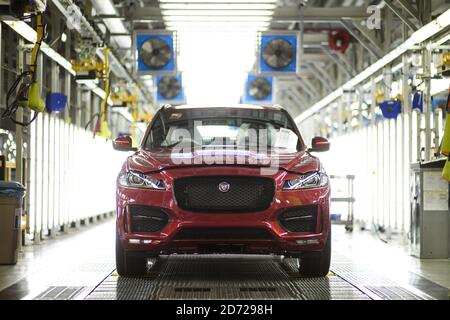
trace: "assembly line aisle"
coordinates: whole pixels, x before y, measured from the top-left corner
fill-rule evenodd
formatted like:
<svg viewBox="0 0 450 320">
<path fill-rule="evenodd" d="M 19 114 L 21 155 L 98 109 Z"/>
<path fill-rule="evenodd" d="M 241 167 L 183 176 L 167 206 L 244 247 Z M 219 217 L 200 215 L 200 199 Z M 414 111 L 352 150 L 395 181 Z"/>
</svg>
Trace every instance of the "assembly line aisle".
<svg viewBox="0 0 450 320">
<path fill-rule="evenodd" d="M 119 278 L 114 269 L 114 220 L 109 220 L 86 228 L 82 232 L 61 236 L 56 240 L 50 240 L 44 245 L 26 247 L 21 261 L 16 267 L 0 266 L 0 299 L 190 299 L 194 298 L 229 299 L 237 298 L 252 299 L 445 299 L 449 297 L 450 260 L 422 261 L 408 256 L 402 246 L 387 245 L 367 233 L 345 234 L 342 226 L 334 226 L 332 269 L 328 277 L 320 279 L 299 278 L 290 259 L 283 261 L 275 257 L 265 256 L 202 255 L 164 257 L 153 267 L 145 278 Z M 430 278 L 436 279 L 433 283 Z"/>
</svg>

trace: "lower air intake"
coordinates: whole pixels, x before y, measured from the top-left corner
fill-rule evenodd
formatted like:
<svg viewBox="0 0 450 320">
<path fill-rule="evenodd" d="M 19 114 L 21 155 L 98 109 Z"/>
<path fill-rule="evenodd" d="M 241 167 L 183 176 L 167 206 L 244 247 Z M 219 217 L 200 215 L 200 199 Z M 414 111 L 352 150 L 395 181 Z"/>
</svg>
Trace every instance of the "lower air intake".
<svg viewBox="0 0 450 320">
<path fill-rule="evenodd" d="M 318 209 L 317 206 L 302 206 L 300 207 L 290 208 L 282 212 L 279 216 L 279 221 L 281 225 L 286 231 L 291 232 L 315 232 L 317 228 L 317 213 Z"/>
<path fill-rule="evenodd" d="M 265 229 L 261 228 L 186 228 L 179 231 L 175 237 L 176 240 L 271 240 L 273 239 L 269 231 Z"/>
<path fill-rule="evenodd" d="M 145 206 L 138 206 L 134 205 L 129 207 L 130 216 L 131 224 L 131 231 L 134 233 L 153 233 L 160 232 L 167 225 L 168 221 L 168 215 L 162 210 L 158 208 L 149 207 Z"/>
</svg>

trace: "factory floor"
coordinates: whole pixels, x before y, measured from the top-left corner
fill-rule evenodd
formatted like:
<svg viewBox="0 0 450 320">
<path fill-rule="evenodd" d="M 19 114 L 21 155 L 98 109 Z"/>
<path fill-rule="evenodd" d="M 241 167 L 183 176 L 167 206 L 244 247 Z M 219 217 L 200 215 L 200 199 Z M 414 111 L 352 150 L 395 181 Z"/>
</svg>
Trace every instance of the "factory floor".
<svg viewBox="0 0 450 320">
<path fill-rule="evenodd" d="M 450 285 L 450 260 L 420 260 L 409 255 L 408 248 L 400 236 L 394 236 L 385 243 L 368 231 L 356 230 L 352 233 L 346 233 L 343 225 L 333 225 L 333 253 L 331 271 L 327 278 L 311 279 L 298 277 L 290 260 L 283 261 L 272 256 L 240 256 L 236 255 L 178 256 L 163 257 L 150 271 L 146 278 L 121 278 L 115 273 L 114 252 L 115 219 L 109 218 L 45 241 L 40 244 L 24 247 L 16 266 L 0 266 L 0 299 L 37 299 L 48 300 L 89 299 L 221 299 L 225 298 L 264 299 L 404 299 L 430 299 L 449 300 Z"/>
</svg>

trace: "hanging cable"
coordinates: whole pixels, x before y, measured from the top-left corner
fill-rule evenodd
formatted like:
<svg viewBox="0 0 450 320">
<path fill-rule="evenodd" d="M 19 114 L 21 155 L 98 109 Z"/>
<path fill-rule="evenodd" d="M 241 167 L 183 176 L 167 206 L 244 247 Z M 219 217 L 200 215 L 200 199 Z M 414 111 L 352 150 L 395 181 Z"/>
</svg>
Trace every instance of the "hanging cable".
<svg viewBox="0 0 450 320">
<path fill-rule="evenodd" d="M 15 124 L 23 126 L 27 126 L 33 122 L 36 118 L 38 113 L 42 112 L 46 106 L 39 94 L 39 87 L 36 79 L 37 59 L 43 41 L 46 37 L 46 27 L 43 15 L 40 13 L 36 15 L 36 30 L 37 38 L 31 54 L 31 62 L 29 66 L 29 70 L 23 71 L 16 79 L 8 91 L 6 99 L 6 108 L 1 115 L 1 119 L 8 118 Z M 19 107 L 25 107 L 34 111 L 33 117 L 27 122 L 20 122 L 15 119 L 16 113 Z"/>
</svg>

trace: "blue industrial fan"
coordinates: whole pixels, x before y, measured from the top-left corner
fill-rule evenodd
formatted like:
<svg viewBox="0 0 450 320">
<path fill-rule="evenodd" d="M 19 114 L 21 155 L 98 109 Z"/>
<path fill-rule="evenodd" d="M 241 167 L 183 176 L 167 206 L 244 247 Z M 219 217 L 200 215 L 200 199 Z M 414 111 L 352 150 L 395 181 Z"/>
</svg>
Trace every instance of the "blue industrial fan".
<svg viewBox="0 0 450 320">
<path fill-rule="evenodd" d="M 245 88 L 244 102 L 254 104 L 272 104 L 274 95 L 273 93 L 274 81 L 272 76 L 268 76 L 248 75 Z"/>
<path fill-rule="evenodd" d="M 156 84 L 156 100 L 158 104 L 170 104 L 177 105 L 185 103 L 186 99 L 184 93 L 182 79 L 182 74 L 177 74 L 175 75 L 157 76 L 155 86 Z"/>
<path fill-rule="evenodd" d="M 137 67 L 137 72 L 141 74 L 174 74 L 176 71 L 176 53 L 174 49 L 174 36 L 173 32 L 164 32 L 160 31 L 158 32 L 154 31 L 154 33 L 141 33 L 136 35 L 136 48 L 138 56 Z"/>
<path fill-rule="evenodd" d="M 299 53 L 299 44 L 298 33 L 295 32 L 291 33 L 263 32 L 261 36 L 258 61 L 258 72 L 266 74 L 282 74 L 297 73 L 299 70 L 299 63 L 298 59 Z"/>
</svg>

